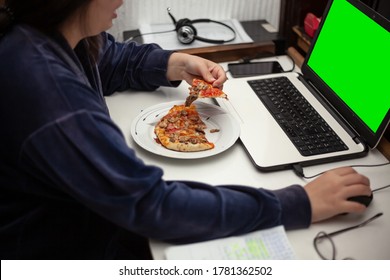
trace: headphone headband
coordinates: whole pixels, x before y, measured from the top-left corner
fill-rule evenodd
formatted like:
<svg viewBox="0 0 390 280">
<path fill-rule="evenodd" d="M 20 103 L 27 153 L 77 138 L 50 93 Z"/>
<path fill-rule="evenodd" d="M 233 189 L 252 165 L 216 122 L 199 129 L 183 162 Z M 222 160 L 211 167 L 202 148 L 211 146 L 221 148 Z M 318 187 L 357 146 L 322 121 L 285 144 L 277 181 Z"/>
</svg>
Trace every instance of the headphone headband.
<svg viewBox="0 0 390 280">
<path fill-rule="evenodd" d="M 204 38 L 199 36 L 195 36 L 195 37 L 197 40 L 209 43 L 221 44 L 233 41 L 236 37 L 236 33 L 234 29 L 230 26 L 222 22 L 209 19 L 194 19 L 196 20 L 189 21 L 193 24 L 200 23 L 213 23 L 221 25 L 229 29 L 233 33 L 233 37 L 229 39 L 225 40 L 212 39 Z"/>
<path fill-rule="evenodd" d="M 235 40 L 236 36 L 236 33 L 234 29 L 228 25 L 222 22 L 209 19 L 200 19 L 190 20 L 186 18 L 177 21 L 170 12 L 170 8 L 167 8 L 168 13 L 172 20 L 175 25 L 175 29 L 177 33 L 178 40 L 184 44 L 189 44 L 196 40 L 214 44 L 221 44 Z M 197 35 L 197 29 L 192 25 L 198 23 L 213 23 L 221 25 L 229 29 L 233 33 L 233 37 L 227 40 L 212 39 L 201 37 Z"/>
</svg>

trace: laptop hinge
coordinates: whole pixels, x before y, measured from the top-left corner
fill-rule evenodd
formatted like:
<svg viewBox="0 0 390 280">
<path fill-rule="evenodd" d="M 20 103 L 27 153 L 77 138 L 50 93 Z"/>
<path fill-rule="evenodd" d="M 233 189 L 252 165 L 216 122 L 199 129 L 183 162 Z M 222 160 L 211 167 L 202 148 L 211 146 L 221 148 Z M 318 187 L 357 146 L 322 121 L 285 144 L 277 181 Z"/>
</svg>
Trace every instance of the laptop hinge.
<svg viewBox="0 0 390 280">
<path fill-rule="evenodd" d="M 356 136 L 352 138 L 356 144 L 358 144 L 365 143 L 361 141 L 360 137 Z"/>
</svg>

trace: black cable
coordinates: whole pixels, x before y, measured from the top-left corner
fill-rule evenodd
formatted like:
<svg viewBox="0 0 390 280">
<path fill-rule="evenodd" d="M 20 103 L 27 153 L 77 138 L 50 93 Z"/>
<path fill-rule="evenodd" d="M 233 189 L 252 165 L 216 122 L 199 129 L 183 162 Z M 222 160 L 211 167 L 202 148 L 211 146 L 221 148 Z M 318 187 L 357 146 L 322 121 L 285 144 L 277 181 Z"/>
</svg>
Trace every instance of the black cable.
<svg viewBox="0 0 390 280">
<path fill-rule="evenodd" d="M 241 62 L 244 63 L 251 63 L 252 60 L 257 59 L 268 58 L 277 56 L 274 53 L 267 51 L 262 53 L 257 53 L 253 56 L 247 56 L 240 59 Z M 281 73 L 285 73 L 294 71 L 295 67 L 295 62 L 291 55 L 286 52 L 285 55 L 288 56 L 292 63 L 292 68 L 288 70 L 285 70 Z M 266 60 L 265 62 L 267 62 Z"/>
<path fill-rule="evenodd" d="M 266 52 L 256 53 L 254 54 L 256 55 L 248 56 L 244 57 L 239 60 L 243 63 L 249 63 L 252 61 L 250 60 L 259 59 L 273 57 L 276 55 L 274 53 L 269 51 L 264 51 Z"/>
<path fill-rule="evenodd" d="M 311 179 L 319 176 L 326 172 L 326 171 L 321 172 L 314 175 L 308 176 L 305 175 L 302 166 L 299 164 L 295 164 L 291 167 L 293 167 L 293 171 L 300 177 L 304 178 L 305 179 Z M 390 164 L 390 162 L 386 162 L 386 163 L 377 164 L 369 165 L 350 165 L 349 167 L 355 168 L 362 167 L 378 167 L 388 165 Z"/>
<path fill-rule="evenodd" d="M 295 174 L 299 177 L 306 179 L 311 179 L 319 176 L 325 173 L 326 171 L 321 172 L 314 175 L 308 176 L 307 177 L 304 173 L 303 167 L 299 164 L 294 164 L 292 167 Z M 376 167 L 385 166 L 390 164 L 390 162 L 386 162 L 386 163 L 377 164 L 369 165 L 350 165 L 349 167 L 355 168 L 364 167 L 362 168 L 371 167 Z M 373 192 L 385 189 L 390 187 L 390 184 L 385 186 L 377 188 L 371 191 Z"/>
<path fill-rule="evenodd" d="M 293 72 L 295 69 L 295 62 L 294 60 L 288 52 L 286 52 L 287 57 L 288 56 L 292 63 L 292 68 L 289 70 L 284 71 L 284 73 L 291 72 Z"/>
<path fill-rule="evenodd" d="M 384 214 L 381 212 L 379 213 L 378 213 L 372 217 L 358 224 L 329 233 L 322 231 L 317 234 L 314 239 L 313 242 L 314 247 L 317 253 L 321 258 L 325 260 L 328 259 L 321 251 L 319 245 L 320 241 L 327 240 L 331 246 L 332 251 L 331 258 L 329 259 L 335 260 L 336 258 L 336 247 L 334 242 L 333 241 L 332 236 L 333 236 L 352 230 L 363 227 L 364 226 L 378 218 L 382 216 Z M 346 259 L 353 259 L 351 258 L 343 258 Z"/>
<path fill-rule="evenodd" d="M 390 184 L 388 185 L 374 189 L 371 191 L 374 192 L 379 191 L 390 187 Z"/>
<path fill-rule="evenodd" d="M 173 32 L 177 30 L 174 29 L 172 30 L 160 31 L 152 32 L 148 33 L 138 34 L 129 38 L 124 41 L 126 43 L 133 40 L 138 37 L 141 37 L 147 35 L 159 34 Z"/>
</svg>

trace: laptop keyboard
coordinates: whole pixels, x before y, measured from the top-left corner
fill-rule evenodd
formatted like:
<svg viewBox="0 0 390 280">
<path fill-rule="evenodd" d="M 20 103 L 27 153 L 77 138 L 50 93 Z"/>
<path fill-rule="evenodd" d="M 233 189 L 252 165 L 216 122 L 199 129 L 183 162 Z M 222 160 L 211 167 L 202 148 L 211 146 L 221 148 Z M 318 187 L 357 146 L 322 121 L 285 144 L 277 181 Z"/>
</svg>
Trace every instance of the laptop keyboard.
<svg viewBox="0 0 390 280">
<path fill-rule="evenodd" d="M 292 142 L 303 156 L 310 156 L 338 151 L 349 150 L 346 145 L 296 88 L 287 77 L 279 77 L 275 78 L 250 80 L 248 82 L 257 95 L 281 127 L 286 133 Z"/>
</svg>

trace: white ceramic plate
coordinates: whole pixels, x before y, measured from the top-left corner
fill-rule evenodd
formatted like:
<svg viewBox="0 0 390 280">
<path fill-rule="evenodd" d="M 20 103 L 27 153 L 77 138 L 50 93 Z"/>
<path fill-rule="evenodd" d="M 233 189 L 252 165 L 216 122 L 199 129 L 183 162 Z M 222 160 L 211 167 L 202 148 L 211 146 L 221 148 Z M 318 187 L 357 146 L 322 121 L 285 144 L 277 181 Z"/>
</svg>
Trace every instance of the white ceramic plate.
<svg viewBox="0 0 390 280">
<path fill-rule="evenodd" d="M 180 152 L 167 149 L 156 142 L 156 136 L 154 132 L 154 128 L 161 118 L 166 115 L 173 106 L 183 104 L 183 101 L 173 101 L 171 102 L 158 104 L 142 111 L 134 120 L 131 125 L 131 134 L 135 142 L 140 146 L 150 152 L 159 155 L 172 158 L 185 159 L 191 159 L 209 157 L 220 153 L 228 149 L 235 143 L 239 136 L 240 132 L 240 127 L 236 120 L 227 112 L 218 106 L 198 101 L 194 102 L 201 118 L 207 126 L 206 131 L 205 129 L 207 139 L 215 144 L 214 148 L 210 150 L 194 152 Z M 210 129 L 219 129 L 220 132 L 210 133 Z"/>
</svg>

